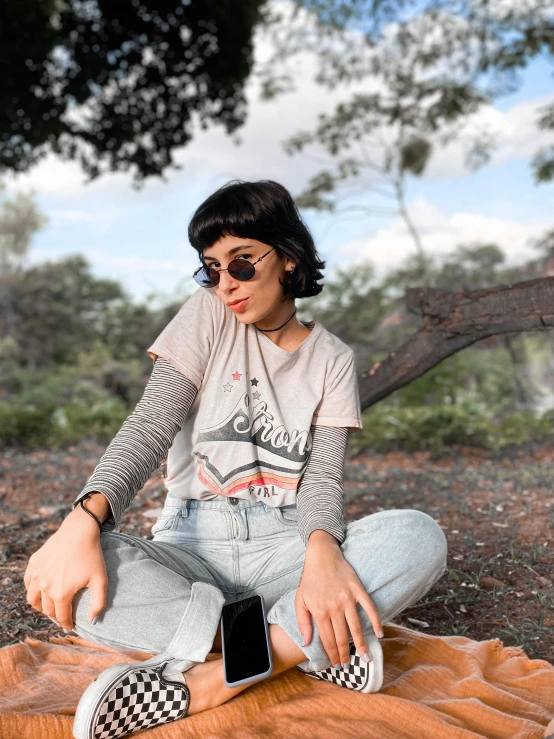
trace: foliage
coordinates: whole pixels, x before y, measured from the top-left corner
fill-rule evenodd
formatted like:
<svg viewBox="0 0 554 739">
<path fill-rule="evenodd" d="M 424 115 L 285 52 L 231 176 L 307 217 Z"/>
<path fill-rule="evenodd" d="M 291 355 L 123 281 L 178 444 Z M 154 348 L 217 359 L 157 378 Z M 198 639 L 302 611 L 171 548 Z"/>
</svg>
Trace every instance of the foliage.
<svg viewBox="0 0 554 739">
<path fill-rule="evenodd" d="M 8 446 L 39 447 L 55 448 L 67 443 L 74 443 L 83 438 L 93 438 L 107 444 L 118 431 L 128 414 L 123 402 L 117 398 L 110 398 L 90 405 L 82 401 L 74 401 L 63 406 L 53 404 L 36 406 L 20 404 L 0 403 L 0 448 Z"/>
<path fill-rule="evenodd" d="M 12 365 L 39 371 L 51 365 L 75 364 L 80 354 L 91 350 L 95 343 L 101 343 L 109 353 L 112 365 L 141 357 L 145 372 L 150 362 L 146 356 L 146 349 L 179 308 L 175 303 L 153 312 L 148 306 L 132 302 L 120 283 L 114 280 L 97 278 L 92 275 L 88 261 L 81 255 L 73 255 L 54 261 L 47 261 L 32 267 L 26 265 L 31 238 L 45 223 L 31 195 L 20 195 L 4 201 L 0 210 L 0 361 L 0 381 Z"/>
<path fill-rule="evenodd" d="M 355 268 L 338 268 L 332 278 L 325 281 L 323 291 L 320 296 L 303 300 L 299 307 L 303 315 L 312 315 L 330 331 L 341 337 L 348 344 L 367 342 L 368 337 L 372 336 L 388 305 L 385 289 L 375 281 L 374 269 L 370 263 L 357 264 Z"/>
<path fill-rule="evenodd" d="M 25 171 L 49 150 L 80 163 L 91 180 L 104 171 L 132 171 L 137 184 L 150 175 L 160 175 L 174 164 L 173 150 L 190 142 L 195 115 L 205 129 L 210 122 L 223 124 L 229 134 L 245 122 L 246 104 L 243 88 L 253 65 L 252 31 L 263 18 L 263 0 L 244 0 L 239 3 L 205 3 L 198 0 L 134 0 L 124 3 L 72 0 L 4 0 L 0 20 L 0 69 L 3 82 L 0 109 L 0 170 Z"/>
<path fill-rule="evenodd" d="M 497 245 L 488 243 L 460 244 L 455 250 L 439 259 L 433 255 L 421 255 L 408 256 L 401 265 L 389 271 L 383 283 L 398 295 L 403 295 L 406 288 L 423 286 L 451 290 L 467 289 L 474 290 L 509 284 L 521 280 L 521 270 L 516 267 L 507 267 L 505 255 Z"/>
<path fill-rule="evenodd" d="M 6 276 L 13 272 L 18 272 L 23 268 L 31 241 L 36 232 L 46 225 L 47 219 L 39 210 L 31 194 L 17 193 L 13 199 L 4 199 L 0 211 L 0 276 Z M 0 192 L 2 188 L 0 184 Z"/>
<path fill-rule="evenodd" d="M 541 415 L 532 410 L 514 412 L 499 420 L 494 420 L 485 405 L 464 401 L 455 405 L 444 405 L 397 407 L 381 404 L 367 410 L 363 415 L 363 429 L 349 436 L 348 454 L 352 457 L 363 452 L 386 452 L 401 449 L 405 451 L 427 450 L 438 456 L 448 446 L 455 444 L 474 445 L 496 450 L 514 444 L 521 444 L 533 441 L 554 440 L 554 412 L 548 411 Z"/>
<path fill-rule="evenodd" d="M 535 57 L 554 58 L 554 5 L 544 0 L 530 0 L 524 3 L 491 3 L 487 0 L 349 0 L 295 0 L 293 6 L 273 3 L 266 25 L 275 47 L 258 72 L 262 82 L 262 96 L 268 100 L 295 89 L 295 55 L 310 53 L 317 59 L 316 82 L 330 90 L 343 89 L 353 84 L 357 90 L 341 100 L 331 112 L 320 114 L 315 128 L 298 132 L 282 143 L 289 156 L 308 152 L 331 163 L 313 175 L 295 199 L 301 207 L 330 212 L 336 217 L 400 215 L 421 257 L 426 249 L 406 204 L 406 187 L 409 176 L 422 176 L 434 152 L 454 140 L 461 142 L 467 167 L 473 170 L 489 161 L 495 146 L 494 130 L 471 125 L 470 115 L 520 86 L 520 73 Z M 554 178 L 554 147 L 548 146 L 538 151 L 531 163 L 537 184 Z M 537 127 L 554 132 L 554 103 L 537 111 Z"/>
<path fill-rule="evenodd" d="M 537 152 L 532 161 L 532 167 L 534 174 L 536 183 L 538 184 L 554 180 L 554 145 L 543 147 Z M 538 122 L 539 128 L 543 130 L 554 131 L 554 102 L 542 109 L 540 118 Z"/>
<path fill-rule="evenodd" d="M 391 395 L 385 402 L 393 407 L 410 407 L 455 405 L 468 399 L 478 402 L 485 400 L 490 412 L 496 414 L 503 412 L 507 407 L 513 406 L 514 387 L 510 363 L 497 361 L 502 349 L 492 349 L 469 347 L 465 351 L 452 355 L 420 377 Z"/>
<path fill-rule="evenodd" d="M 253 33 L 258 28 L 274 35 L 274 50 L 256 70 L 266 100 L 294 87 L 296 53 L 313 52 L 320 61 L 315 80 L 331 89 L 370 79 L 370 91 L 339 105 L 334 115 L 324 117 L 315 138 L 337 156 L 350 144 L 378 133 L 385 159 L 377 164 L 347 151 L 335 169 L 316 174 L 304 196 L 316 207 L 331 207 L 327 193 L 362 170 L 386 178 L 399 195 L 405 174 L 421 174 L 434 148 L 454 136 L 466 137 L 468 162 L 485 163 L 494 141 L 485 131 L 469 136 L 462 126 L 468 115 L 483 103 L 518 87 L 518 72 L 539 55 L 551 57 L 554 50 L 554 15 L 551 3 L 535 0 L 517 4 L 491 3 L 487 0 L 349 0 L 296 0 L 291 4 L 249 0 L 239 3 L 203 3 L 198 0 L 136 0 L 126 3 L 7 0 L 3 3 L 0 32 L 3 91 L 0 109 L 0 170 L 24 171 L 49 151 L 80 162 L 90 180 L 107 171 L 133 171 L 135 185 L 176 165 L 173 152 L 191 141 L 195 113 L 204 129 L 211 123 L 222 123 L 231 135 L 247 119 L 244 86 L 253 69 Z M 553 177 L 551 146 L 536 155 L 534 165 L 538 182 Z M 554 127 L 554 104 L 543 108 L 537 123 L 547 131 Z"/>
<path fill-rule="evenodd" d="M 43 369 L 34 371 L 11 362 L 5 369 L 2 385 L 7 393 L 5 401 L 0 403 L 0 446 L 54 447 L 75 442 L 84 437 L 106 442 L 112 438 L 141 396 L 148 376 L 144 371 L 143 362 L 138 358 L 121 363 L 116 362 L 105 345 L 98 342 L 88 350 L 77 353 L 74 364 L 51 364 Z M 124 379 L 125 393 L 114 391 L 113 379 L 118 376 Z"/>
<path fill-rule="evenodd" d="M 80 254 L 27 268 L 26 257 L 32 230 L 27 227 L 29 213 L 37 213 L 30 198 L 20 211 L 21 229 L 9 208 L 0 213 L 0 231 L 24 234 L 20 239 L 0 239 L 0 263 L 7 265 L 0 275 L 0 445 L 50 446 L 73 442 L 86 435 L 109 441 L 141 396 L 152 366 L 145 351 L 176 313 L 183 300 L 153 311 L 149 304 L 134 304 L 117 281 L 94 278 L 86 261 Z M 449 443 L 476 443 L 495 446 L 548 434 L 548 421 L 534 416 L 532 409 L 540 394 L 530 377 L 530 356 L 550 373 L 552 347 L 548 333 L 487 340 L 454 355 L 371 409 L 364 433 L 354 436 L 352 443 L 382 450 L 394 447 L 439 449 Z M 441 259 L 418 254 L 379 278 L 369 262 L 335 271 L 326 281 L 323 293 L 300 303 L 299 317 L 314 318 L 356 351 L 358 372 L 364 371 L 389 354 L 419 327 L 419 317 L 405 313 L 404 289 L 423 284 L 444 289 L 483 288 L 516 280 L 520 275 L 505 263 L 504 253 L 494 244 L 467 244 Z M 534 277 L 552 256 L 552 233 L 547 233 L 536 245 L 542 257 L 526 266 L 527 277 Z M 518 414 L 508 414 L 515 407 L 520 409 Z M 40 216 L 33 227 L 40 227 Z"/>
<path fill-rule="evenodd" d="M 29 267 L 25 266 L 32 235 L 42 226 L 43 219 L 30 195 L 5 201 L 0 212 L 0 445 L 53 446 L 76 441 L 85 436 L 92 436 L 102 441 L 109 441 L 141 396 L 153 365 L 145 351 L 175 314 L 183 300 L 153 311 L 147 304 L 137 304 L 131 301 L 118 281 L 95 278 L 85 257 L 75 255 Z"/>
<path fill-rule="evenodd" d="M 9 335 L 13 336 L 19 347 L 19 362 L 33 369 L 44 367 L 50 362 L 59 363 L 73 360 L 80 349 L 86 347 L 102 329 L 103 316 L 110 306 L 125 299 L 125 293 L 117 281 L 93 278 L 89 266 L 84 256 L 76 255 L 53 262 L 46 262 L 28 269 L 3 281 L 2 300 Z"/>
<path fill-rule="evenodd" d="M 550 146 L 548 147 L 542 147 L 533 158 L 532 163 L 535 178 L 535 182 L 538 184 L 554 180 L 554 146 Z"/>
<path fill-rule="evenodd" d="M 30 405 L 41 408 L 49 407 L 53 404 L 61 406 L 74 401 L 81 401 L 90 405 L 108 400 L 113 393 L 113 381 L 115 376 L 124 379 L 128 404 L 136 404 L 141 397 L 145 382 L 145 378 L 148 374 L 139 356 L 121 363 L 115 360 L 107 347 L 97 341 L 90 349 L 78 353 L 73 364 L 58 364 L 52 363 L 40 370 L 32 370 L 12 362 L 5 364 L 2 384 L 6 392 L 8 400 L 14 400 L 23 405 Z M 148 358 L 147 368 L 152 366 Z"/>
</svg>

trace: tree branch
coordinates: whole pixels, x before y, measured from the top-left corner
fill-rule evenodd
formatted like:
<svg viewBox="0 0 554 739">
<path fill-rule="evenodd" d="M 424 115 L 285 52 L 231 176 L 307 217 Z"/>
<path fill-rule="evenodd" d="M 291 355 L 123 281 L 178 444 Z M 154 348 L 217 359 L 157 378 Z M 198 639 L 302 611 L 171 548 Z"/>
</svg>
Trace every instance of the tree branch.
<svg viewBox="0 0 554 739">
<path fill-rule="evenodd" d="M 544 330 L 554 327 L 554 277 L 546 277 L 488 289 L 452 291 L 437 289 L 415 288 L 406 290 L 406 306 L 411 312 L 421 314 L 423 321 L 421 328 L 397 350 L 359 377 L 360 405 L 364 410 L 416 379 L 448 357 L 483 338 L 494 335 L 533 330 Z"/>
</svg>

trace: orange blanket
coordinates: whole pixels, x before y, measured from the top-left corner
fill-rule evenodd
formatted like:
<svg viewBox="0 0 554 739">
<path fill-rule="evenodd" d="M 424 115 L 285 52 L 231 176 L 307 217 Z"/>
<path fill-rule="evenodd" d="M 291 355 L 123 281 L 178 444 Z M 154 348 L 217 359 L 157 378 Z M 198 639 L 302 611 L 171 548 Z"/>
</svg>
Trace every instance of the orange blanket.
<svg viewBox="0 0 554 739">
<path fill-rule="evenodd" d="M 190 738 L 247 739 L 295 737 L 310 738 L 441 739 L 542 739 L 554 731 L 554 666 L 543 660 L 530 660 L 519 647 L 504 647 L 498 639 L 478 643 L 462 636 L 432 637 L 391 623 L 384 627 L 385 684 L 378 694 L 363 695 L 304 676 L 294 669 L 251 688 L 219 708 L 139 734 L 154 739 Z M 100 671 L 119 661 L 144 659 L 151 655 L 139 652 L 122 653 L 73 636 L 53 638 L 48 644 L 34 639 L 0 649 L 0 739 L 70 739 L 74 712 L 81 693 Z"/>
</svg>

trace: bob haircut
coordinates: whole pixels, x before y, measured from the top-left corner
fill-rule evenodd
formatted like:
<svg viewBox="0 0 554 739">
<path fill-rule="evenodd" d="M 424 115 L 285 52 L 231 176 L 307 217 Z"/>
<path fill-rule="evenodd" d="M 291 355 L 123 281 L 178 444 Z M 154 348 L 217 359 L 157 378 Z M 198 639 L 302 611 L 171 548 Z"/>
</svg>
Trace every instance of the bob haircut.
<svg viewBox="0 0 554 739">
<path fill-rule="evenodd" d="M 275 248 L 282 262 L 287 258 L 295 262 L 296 268 L 280 282 L 283 287 L 283 299 L 306 298 L 319 294 L 324 287 L 316 283 L 324 277 L 321 271 L 326 265 L 318 255 L 310 232 L 301 217 L 292 197 L 286 188 L 271 179 L 254 182 L 234 180 L 225 184 L 204 201 L 195 211 L 188 228 L 189 241 L 203 262 L 203 250 L 213 245 L 221 238 L 227 235 L 256 240 Z"/>
</svg>

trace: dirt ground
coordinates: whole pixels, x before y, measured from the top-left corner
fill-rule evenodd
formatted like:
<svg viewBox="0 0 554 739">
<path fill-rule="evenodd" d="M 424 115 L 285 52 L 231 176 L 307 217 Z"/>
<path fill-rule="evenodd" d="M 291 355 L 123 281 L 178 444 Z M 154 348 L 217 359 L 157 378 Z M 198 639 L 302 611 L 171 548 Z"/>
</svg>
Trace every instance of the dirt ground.
<svg viewBox="0 0 554 739">
<path fill-rule="evenodd" d="M 423 599 L 396 617 L 395 622 L 416 630 L 439 635 L 463 635 L 479 641 L 498 637 L 507 645 L 521 645 L 529 656 L 554 662 L 554 449 L 547 445 L 530 445 L 497 453 L 474 448 L 452 448 L 436 460 L 427 453 L 394 453 L 363 455 L 348 460 L 345 473 L 346 519 L 351 520 L 388 508 L 417 508 L 436 518 L 449 542 L 449 570 Z M 29 635 L 45 640 L 59 632 L 58 627 L 27 604 L 23 576 L 28 558 L 56 530 L 104 451 L 104 446 L 88 440 L 64 450 L 27 452 L 13 449 L 4 451 L 0 459 L 0 646 L 10 645 Z M 156 472 L 135 499 L 123 518 L 124 532 L 150 538 L 150 529 L 166 495 L 162 480 Z"/>
</svg>

